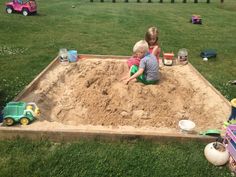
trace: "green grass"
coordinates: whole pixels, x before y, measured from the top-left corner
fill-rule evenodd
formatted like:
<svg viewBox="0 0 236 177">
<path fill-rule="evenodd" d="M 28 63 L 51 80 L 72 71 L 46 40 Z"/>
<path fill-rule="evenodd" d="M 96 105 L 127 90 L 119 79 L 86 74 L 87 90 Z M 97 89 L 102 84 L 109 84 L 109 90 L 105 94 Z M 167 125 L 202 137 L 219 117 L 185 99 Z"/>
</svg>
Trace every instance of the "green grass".
<svg viewBox="0 0 236 177">
<path fill-rule="evenodd" d="M 0 160 L 0 176 L 8 177 L 12 176 L 16 177 L 29 176 L 34 176 L 47 177 L 51 176 L 60 177 L 77 176 L 84 177 L 108 176 L 133 177 L 145 176 L 178 177 L 210 177 L 214 176 L 221 177 L 230 177 L 231 175 L 227 168 L 217 167 L 210 164 L 205 158 L 203 154 L 204 144 L 193 142 L 189 142 L 184 145 L 178 143 L 170 142 L 159 144 L 141 140 L 117 142 L 91 141 L 82 140 L 75 143 L 61 143 L 61 144 L 42 141 L 32 141 L 21 139 L 14 141 L 1 141 L 0 144 L 1 153 Z"/>
<path fill-rule="evenodd" d="M 57 54 L 60 48 L 75 49 L 80 53 L 112 55 L 131 55 L 132 48 L 135 42 L 143 38 L 145 32 L 148 27 L 154 25 L 159 27 L 160 31 L 160 41 L 162 49 L 167 52 L 172 51 L 176 54 L 180 48 L 187 48 L 189 51 L 189 60 L 226 98 L 230 100 L 236 96 L 236 87 L 226 83 L 236 78 L 235 65 L 236 32 L 235 14 L 236 2 L 232 0 L 221 4 L 215 1 L 209 4 L 201 2 L 196 4 L 192 1 L 183 5 L 180 0 L 173 4 L 165 1 L 161 4 L 156 1 L 153 3 L 136 3 L 133 1 L 124 4 L 121 0 L 114 4 L 109 1 L 104 3 L 96 2 L 68 0 L 69 1 L 53 0 L 49 2 L 44 0 L 38 0 L 38 15 L 25 17 L 19 14 L 11 14 L 1 13 L 0 16 L 0 64 L 1 73 L 0 78 L 0 106 L 11 100 L 44 68 L 52 61 Z M 215 49 L 218 55 L 216 59 L 211 59 L 207 62 L 202 61 L 199 55 L 201 51 L 208 48 Z M 203 21 L 203 25 L 193 25 L 188 22 L 192 14 L 198 14 L 202 15 Z M 72 9 L 72 5 L 77 6 Z M 2 4 L 5 2 L 0 0 Z"/>
<path fill-rule="evenodd" d="M 164 0 L 163 5 L 154 0 L 153 3 L 137 3 L 133 0 L 126 4 L 121 1 L 112 4 L 110 0 L 104 3 L 74 0 L 63 1 L 59 0 L 38 0 L 38 15 L 25 17 L 19 14 L 7 14 L 2 11 L 0 15 L 0 96 L 0 108 L 13 98 L 55 58 L 60 48 L 75 49 L 80 53 L 112 55 L 131 55 L 132 48 L 135 42 L 144 38 L 144 33 L 148 27 L 154 25 L 159 27 L 161 48 L 166 52 L 173 51 L 177 53 L 180 48 L 188 48 L 190 62 L 229 100 L 236 97 L 236 86 L 228 85 L 227 81 L 236 79 L 235 67 L 236 63 L 235 51 L 236 47 L 236 25 L 235 21 L 236 11 L 236 2 L 232 0 L 227 0 L 224 4 L 220 4 L 218 0 L 208 4 L 203 0 L 196 4 L 192 1 L 184 4 L 179 0 L 172 4 Z M 0 159 L 0 176 L 47 176 L 155 176 L 204 177 L 209 176 L 226 177 L 230 175 L 226 167 L 218 168 L 208 163 L 205 159 L 203 153 L 205 144 L 192 142 L 182 145 L 178 143 L 159 144 L 141 141 L 133 142 L 121 142 L 113 143 L 97 141 L 82 141 L 71 144 L 57 144 L 46 142 L 32 142 L 24 140 L 0 141 L 1 154 Z M 204 62 L 199 56 L 201 51 L 209 48 L 217 50 L 217 58 Z M 188 22 L 192 14 L 201 14 L 203 19 L 203 25 L 193 25 Z M 4 4 L 4 0 L 0 0 L 0 4 Z M 72 9 L 72 5 L 77 6 Z"/>
</svg>

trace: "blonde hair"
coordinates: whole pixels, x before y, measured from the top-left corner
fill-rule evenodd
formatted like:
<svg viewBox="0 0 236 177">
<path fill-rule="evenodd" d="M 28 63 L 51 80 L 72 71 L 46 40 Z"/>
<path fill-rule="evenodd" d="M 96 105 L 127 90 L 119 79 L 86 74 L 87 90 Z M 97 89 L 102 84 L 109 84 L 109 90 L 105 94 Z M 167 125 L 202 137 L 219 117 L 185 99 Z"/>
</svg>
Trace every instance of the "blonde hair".
<svg viewBox="0 0 236 177">
<path fill-rule="evenodd" d="M 145 40 L 148 42 L 151 40 L 152 36 L 156 35 L 156 44 L 158 44 L 158 38 L 159 32 L 157 28 L 155 27 L 152 27 L 148 28 L 148 29 L 145 35 Z"/>
<path fill-rule="evenodd" d="M 133 52 L 135 53 L 140 52 L 144 52 L 145 53 L 149 51 L 148 43 L 144 40 L 139 40 L 141 41 L 136 42 L 133 48 Z"/>
</svg>

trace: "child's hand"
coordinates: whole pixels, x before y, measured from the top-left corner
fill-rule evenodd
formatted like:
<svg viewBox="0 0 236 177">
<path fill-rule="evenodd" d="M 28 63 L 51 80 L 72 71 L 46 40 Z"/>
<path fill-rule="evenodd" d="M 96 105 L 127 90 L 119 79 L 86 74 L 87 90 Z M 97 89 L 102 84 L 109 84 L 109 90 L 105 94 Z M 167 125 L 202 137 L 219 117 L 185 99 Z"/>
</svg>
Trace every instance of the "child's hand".
<svg viewBox="0 0 236 177">
<path fill-rule="evenodd" d="M 153 46 L 153 50 L 158 50 L 159 46 L 158 45 L 154 45 L 156 46 Z"/>
<path fill-rule="evenodd" d="M 125 77 L 121 78 L 120 82 L 121 80 L 124 84 L 128 84 L 130 80 L 129 81 L 129 77 Z"/>
<path fill-rule="evenodd" d="M 124 80 L 124 84 L 128 85 L 128 84 L 130 80 L 129 79 L 125 79 L 127 80 Z"/>
</svg>

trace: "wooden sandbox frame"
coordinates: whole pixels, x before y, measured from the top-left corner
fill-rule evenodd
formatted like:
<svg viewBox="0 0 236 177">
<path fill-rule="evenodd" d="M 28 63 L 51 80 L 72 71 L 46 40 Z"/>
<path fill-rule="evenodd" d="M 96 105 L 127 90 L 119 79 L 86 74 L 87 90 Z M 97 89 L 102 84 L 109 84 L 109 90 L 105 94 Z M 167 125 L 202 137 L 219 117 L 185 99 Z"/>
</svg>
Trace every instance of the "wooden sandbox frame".
<svg viewBox="0 0 236 177">
<path fill-rule="evenodd" d="M 193 134 L 182 133 L 178 134 L 171 133 L 149 132 L 146 131 L 144 132 L 138 130 L 130 131 L 123 131 L 114 129 L 110 130 L 91 129 L 87 128 L 83 129 L 74 129 L 70 130 L 66 129 L 41 130 L 33 130 L 27 129 L 23 127 L 0 127 L 0 139 L 3 140 L 10 139 L 14 139 L 18 137 L 24 138 L 28 138 L 34 140 L 39 140 L 44 139 L 57 142 L 66 141 L 76 141 L 80 139 L 100 139 L 117 140 L 126 139 L 130 140 L 135 139 L 146 139 L 156 141 L 167 141 L 171 140 L 176 141 L 189 141 L 189 140 L 205 142 L 210 142 L 214 141 L 217 137 L 204 136 Z M 48 73 L 51 69 L 55 67 L 59 64 L 58 59 L 58 55 L 33 81 L 28 85 L 15 97 L 14 101 L 18 101 L 22 99 L 26 95 L 32 91 L 43 76 Z M 189 67 L 194 71 L 197 76 L 204 81 L 206 85 L 210 87 L 222 100 L 225 103 L 230 107 L 230 102 L 204 78 L 189 62 Z M 84 59 L 88 58 L 111 59 L 126 59 L 130 58 L 127 56 L 101 55 L 80 54 L 80 57 Z"/>
</svg>

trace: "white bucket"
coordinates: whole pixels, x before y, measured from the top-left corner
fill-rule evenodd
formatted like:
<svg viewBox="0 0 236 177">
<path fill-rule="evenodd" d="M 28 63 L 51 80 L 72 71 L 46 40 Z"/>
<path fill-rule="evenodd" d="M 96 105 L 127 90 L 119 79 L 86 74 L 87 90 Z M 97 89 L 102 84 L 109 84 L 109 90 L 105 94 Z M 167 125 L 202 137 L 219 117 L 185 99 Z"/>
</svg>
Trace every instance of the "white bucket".
<svg viewBox="0 0 236 177">
<path fill-rule="evenodd" d="M 68 53 L 66 48 L 63 48 L 59 50 L 59 58 L 60 62 L 68 62 Z"/>
<path fill-rule="evenodd" d="M 188 53 L 187 49 L 183 48 L 184 49 L 180 49 L 178 53 L 178 62 L 183 65 L 187 64 L 188 62 Z"/>
</svg>

